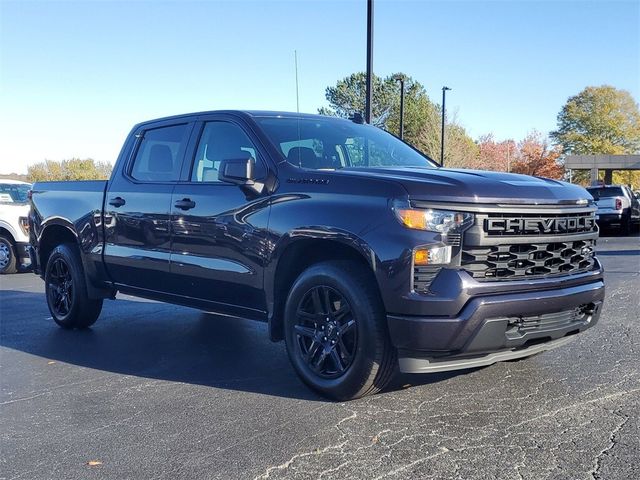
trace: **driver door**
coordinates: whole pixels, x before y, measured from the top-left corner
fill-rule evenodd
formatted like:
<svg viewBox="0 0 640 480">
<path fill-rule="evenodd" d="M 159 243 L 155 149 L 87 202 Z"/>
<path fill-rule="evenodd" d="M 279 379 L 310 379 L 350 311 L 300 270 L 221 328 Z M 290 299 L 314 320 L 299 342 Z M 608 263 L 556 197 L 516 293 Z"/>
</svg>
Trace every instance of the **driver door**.
<svg viewBox="0 0 640 480">
<path fill-rule="evenodd" d="M 266 168 L 255 142 L 240 124 L 225 118 L 214 117 L 195 127 L 199 132 L 189 163 L 189 168 L 182 174 L 185 180 L 176 185 L 171 199 L 172 224 L 171 276 L 175 293 L 208 303 L 212 310 L 252 317 L 261 317 L 266 310 L 263 288 L 263 275 L 268 237 L 268 198 L 263 195 L 248 195 L 238 186 L 218 180 L 220 161 L 252 156 L 256 163 L 256 179 L 266 175 Z"/>
</svg>

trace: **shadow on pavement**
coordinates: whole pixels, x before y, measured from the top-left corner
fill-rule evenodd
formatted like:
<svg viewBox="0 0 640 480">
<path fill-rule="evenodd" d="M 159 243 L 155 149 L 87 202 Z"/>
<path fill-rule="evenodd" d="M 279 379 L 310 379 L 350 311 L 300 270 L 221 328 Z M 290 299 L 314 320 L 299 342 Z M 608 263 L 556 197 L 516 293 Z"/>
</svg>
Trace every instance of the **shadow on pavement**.
<svg viewBox="0 0 640 480">
<path fill-rule="evenodd" d="M 203 313 L 195 310 L 159 303 L 121 299 L 114 302 L 105 301 L 101 317 L 90 330 L 64 330 L 56 326 L 50 317 L 42 294 L 13 290 L 1 290 L 0 295 L 0 346 L 53 360 L 107 372 L 202 385 L 216 388 L 251 392 L 275 396 L 324 401 L 299 381 L 289 362 L 283 343 L 273 343 L 269 341 L 265 324 L 248 320 Z M 460 371 L 447 374 L 419 375 L 398 375 L 387 390 L 399 389 L 408 383 L 415 385 L 434 383 L 465 373 Z"/>
<path fill-rule="evenodd" d="M 640 227 L 636 226 L 635 225 L 631 233 L 627 235 L 623 234 L 619 229 L 611 228 L 600 228 L 599 235 L 600 238 L 609 238 L 620 237 L 625 238 L 629 237 L 634 238 L 640 238 Z"/>
<path fill-rule="evenodd" d="M 636 249 L 638 250 L 607 250 L 597 251 L 597 256 L 636 256 L 640 255 L 640 249 Z"/>
</svg>

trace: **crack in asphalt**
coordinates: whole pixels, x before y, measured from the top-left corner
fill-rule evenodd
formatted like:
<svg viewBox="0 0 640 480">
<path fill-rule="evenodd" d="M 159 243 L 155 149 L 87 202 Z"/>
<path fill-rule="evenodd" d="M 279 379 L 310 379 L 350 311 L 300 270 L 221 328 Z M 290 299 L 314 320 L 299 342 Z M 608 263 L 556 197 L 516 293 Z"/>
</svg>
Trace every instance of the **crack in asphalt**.
<svg viewBox="0 0 640 480">
<path fill-rule="evenodd" d="M 580 408 L 587 404 L 597 403 L 608 400 L 631 394 L 636 392 L 640 392 L 640 387 L 638 388 L 627 391 L 618 392 L 593 399 L 569 405 L 553 411 L 534 417 L 525 420 L 510 426 L 508 430 L 514 429 L 528 423 L 534 422 L 541 419 L 555 416 L 559 413 L 568 410 Z"/>
<path fill-rule="evenodd" d="M 283 464 L 267 468 L 265 473 L 254 478 L 254 480 L 260 480 L 270 478 L 271 472 L 278 470 L 284 470 L 288 468 L 296 459 L 302 458 L 314 455 L 320 455 L 329 451 L 337 449 L 342 449 L 348 441 L 345 441 L 337 445 L 332 445 L 310 452 L 305 452 L 294 456 Z"/>
<path fill-rule="evenodd" d="M 602 466 L 602 462 L 605 456 L 607 456 L 612 449 L 616 447 L 617 443 L 616 437 L 629 421 L 629 416 L 625 415 L 618 411 L 614 411 L 613 414 L 623 419 L 611 432 L 609 436 L 609 445 L 597 455 L 594 461 L 594 468 L 589 472 L 594 480 L 602 480 L 599 472 Z"/>
<path fill-rule="evenodd" d="M 385 474 L 374 477 L 374 480 L 379 480 L 383 478 L 396 475 L 427 461 L 433 459 L 437 457 L 445 454 L 450 451 L 447 447 L 439 447 L 440 451 L 439 452 L 413 461 L 408 464 L 404 465 L 385 473 Z"/>
</svg>

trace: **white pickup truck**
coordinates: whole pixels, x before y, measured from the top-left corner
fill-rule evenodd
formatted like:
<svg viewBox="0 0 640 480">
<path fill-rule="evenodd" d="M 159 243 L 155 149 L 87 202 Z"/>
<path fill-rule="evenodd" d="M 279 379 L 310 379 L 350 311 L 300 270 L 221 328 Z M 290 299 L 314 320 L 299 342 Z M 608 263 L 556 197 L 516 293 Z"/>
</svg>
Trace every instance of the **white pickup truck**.
<svg viewBox="0 0 640 480">
<path fill-rule="evenodd" d="M 632 225 L 640 223 L 640 202 L 632 190 L 624 185 L 600 185 L 586 188 L 593 197 L 597 206 L 597 223 L 603 227 L 616 226 L 625 234 L 630 233 Z"/>
<path fill-rule="evenodd" d="M 30 261 L 27 249 L 29 243 L 28 230 L 28 217 L 29 213 L 28 194 L 32 184 L 16 180 L 0 179 L 0 274 L 15 273 L 19 268 L 30 266 Z"/>
</svg>

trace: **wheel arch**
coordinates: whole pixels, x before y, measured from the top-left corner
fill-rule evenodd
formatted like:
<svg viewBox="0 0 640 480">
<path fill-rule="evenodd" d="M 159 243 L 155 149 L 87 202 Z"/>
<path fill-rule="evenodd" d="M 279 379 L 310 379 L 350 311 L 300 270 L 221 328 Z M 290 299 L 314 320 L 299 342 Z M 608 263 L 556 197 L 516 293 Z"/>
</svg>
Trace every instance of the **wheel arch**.
<svg viewBox="0 0 640 480">
<path fill-rule="evenodd" d="M 16 241 L 15 240 L 15 236 L 11 231 L 0 224 L 0 236 L 4 236 L 8 238 L 15 246 Z"/>
<path fill-rule="evenodd" d="M 0 235 L 9 237 L 9 238 L 14 244 L 15 246 L 16 240 L 16 233 L 12 226 L 12 225 L 7 222 L 3 221 L 0 220 Z"/>
<path fill-rule="evenodd" d="M 51 222 L 44 226 L 38 238 L 38 259 L 43 276 L 44 276 L 48 259 L 55 247 L 64 243 L 72 243 L 79 246 L 78 238 L 72 226 L 62 221 Z"/>
<path fill-rule="evenodd" d="M 375 276 L 378 260 L 372 249 L 362 241 L 350 235 L 344 234 L 338 236 L 334 235 L 324 237 L 292 235 L 277 251 L 277 261 L 271 277 L 274 281 L 270 284 L 265 280 L 265 286 L 269 285 L 272 288 L 265 288 L 269 307 L 268 321 L 269 325 L 269 336 L 272 341 L 279 341 L 284 338 L 283 325 L 284 306 L 292 284 L 301 273 L 310 266 L 324 261 L 337 260 L 348 260 L 356 262 L 366 267 L 376 288 L 380 290 Z"/>
</svg>

